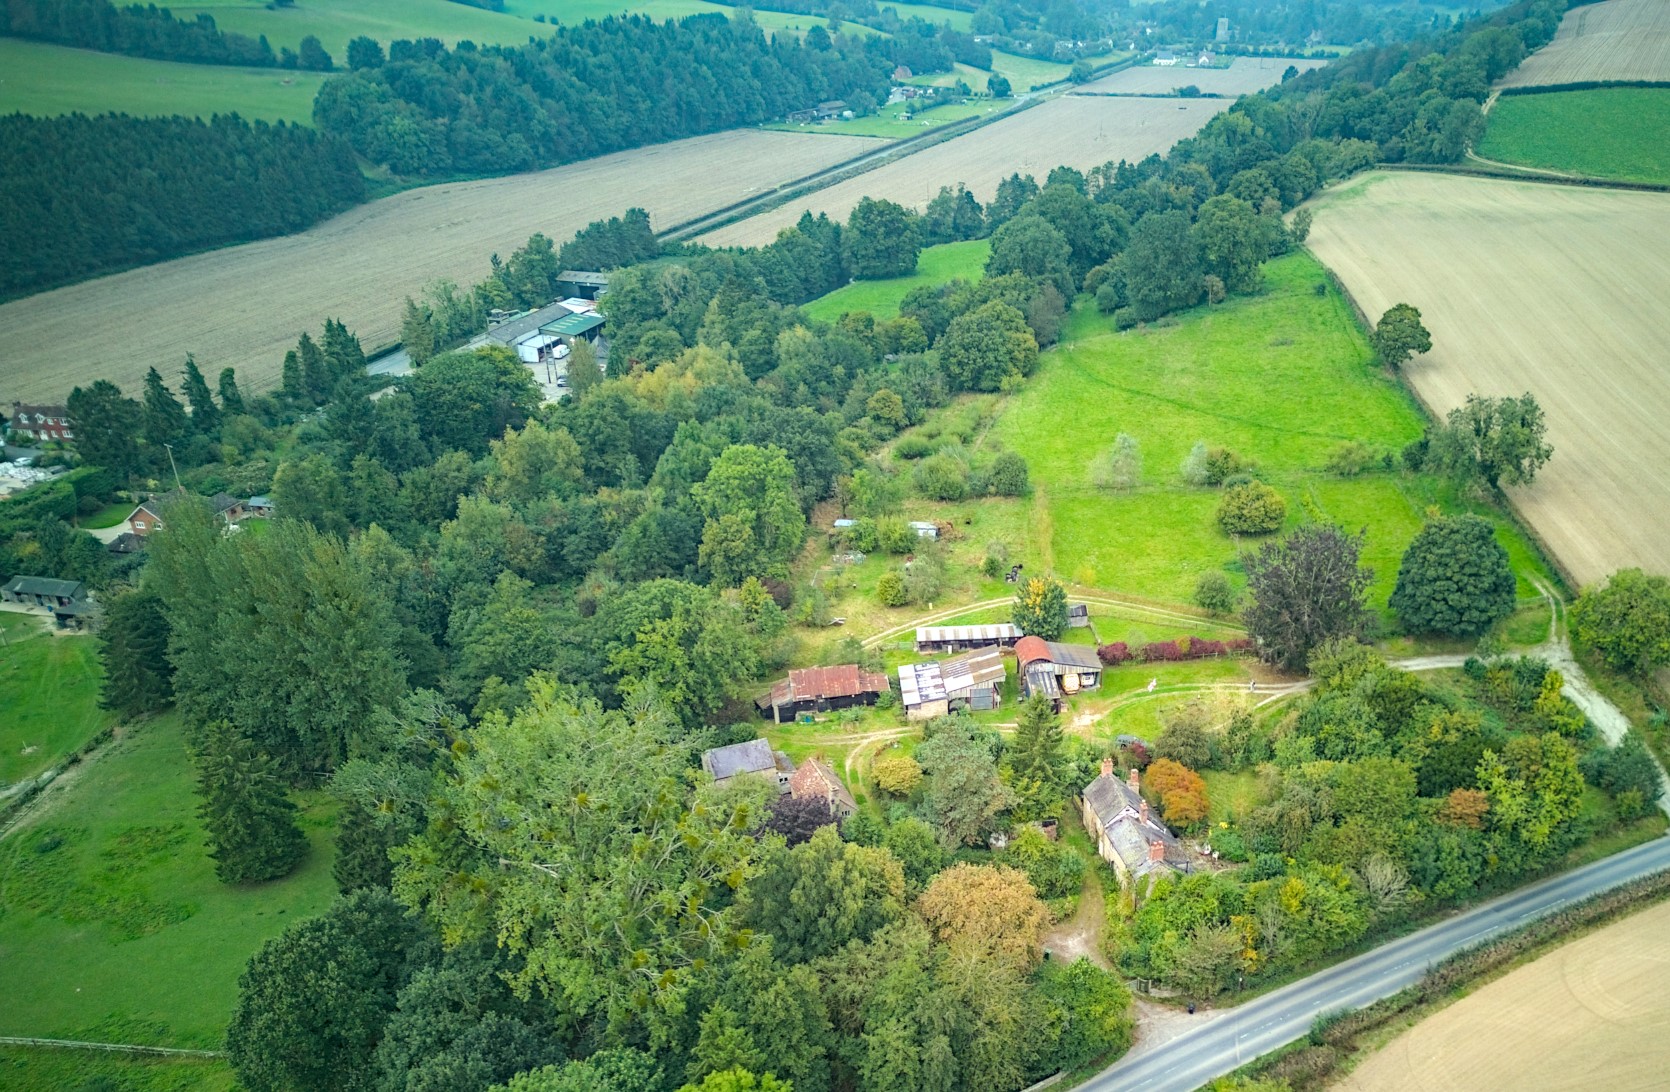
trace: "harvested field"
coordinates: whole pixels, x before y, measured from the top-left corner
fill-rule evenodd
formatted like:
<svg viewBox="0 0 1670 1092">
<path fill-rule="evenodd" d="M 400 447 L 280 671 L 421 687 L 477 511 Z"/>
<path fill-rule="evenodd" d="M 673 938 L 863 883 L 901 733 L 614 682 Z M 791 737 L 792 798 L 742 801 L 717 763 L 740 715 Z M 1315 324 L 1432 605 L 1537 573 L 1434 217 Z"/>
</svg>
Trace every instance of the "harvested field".
<svg viewBox="0 0 1670 1092">
<path fill-rule="evenodd" d="M 782 228 L 792 226 L 804 210 L 844 219 L 863 196 L 885 198 L 922 209 L 942 185 L 965 183 L 981 202 L 990 199 L 1001 179 L 1019 171 L 1041 178 L 1052 168 L 1063 163 L 1085 171 L 1114 159 L 1136 160 L 1169 149 L 1177 140 L 1197 132 L 1210 118 L 1231 104 L 1225 99 L 1174 100 L 1062 97 L 833 186 L 811 193 L 777 208 L 702 235 L 697 241 L 713 245 L 759 245 L 770 242 Z"/>
<path fill-rule="evenodd" d="M 1296 67 L 1301 73 L 1325 65 L 1327 61 L 1303 59 L 1236 57 L 1229 68 L 1211 68 L 1165 67 L 1146 65 L 1129 68 L 1084 85 L 1077 92 L 1083 94 L 1169 94 L 1181 87 L 1193 85 L 1203 93 L 1236 96 L 1255 92 L 1278 83 L 1289 66 Z"/>
<path fill-rule="evenodd" d="M 1501 87 L 1547 86 L 1585 81 L 1626 81 L 1645 80 L 1670 81 L 1670 5 L 1661 0 L 1608 0 L 1599 4 L 1574 8 L 1567 12 L 1553 41 L 1530 57 L 1500 82 Z"/>
<path fill-rule="evenodd" d="M 881 145 L 877 140 L 745 130 L 693 138 L 524 175 L 411 190 L 355 209 L 306 232 L 184 258 L 40 294 L 0 306 L 0 400 L 61 400 L 74 385 L 108 377 L 135 395 L 149 366 L 175 377 L 189 351 L 208 375 L 235 365 L 242 381 L 259 388 L 275 385 L 284 352 L 304 329 L 317 329 L 326 317 L 340 317 L 368 348 L 395 341 L 403 298 L 440 278 L 467 286 L 486 276 L 491 253 L 507 255 L 539 230 L 560 243 L 588 223 L 641 205 L 658 228 L 685 220 Z"/>
<path fill-rule="evenodd" d="M 1670 969 L 1670 904 L 1661 903 L 1566 945 L 1489 984 L 1406 1031 L 1365 1061 L 1336 1088 L 1353 1092 L 1390 1092 L 1416 1088 L 1429 1092 L 1470 1092 L 1475 1089 L 1644 1089 L 1664 1087 L 1664 1072 L 1670 1064 L 1670 991 L 1663 986 Z"/>
<path fill-rule="evenodd" d="M 1440 415 L 1461 404 L 1470 391 L 1497 396 L 1531 391 L 1545 410 L 1554 455 L 1531 487 L 1511 490 L 1511 500 L 1569 575 L 1583 586 L 1628 565 L 1670 574 L 1670 377 L 1662 358 L 1670 337 L 1670 251 L 1645 242 L 1670 237 L 1670 196 L 1423 173 L 1367 174 L 1319 200 L 1309 246 L 1343 281 L 1372 320 L 1397 301 L 1415 305 L 1432 333 L 1434 350 L 1407 366 L 1407 376 L 1424 402 Z"/>
</svg>

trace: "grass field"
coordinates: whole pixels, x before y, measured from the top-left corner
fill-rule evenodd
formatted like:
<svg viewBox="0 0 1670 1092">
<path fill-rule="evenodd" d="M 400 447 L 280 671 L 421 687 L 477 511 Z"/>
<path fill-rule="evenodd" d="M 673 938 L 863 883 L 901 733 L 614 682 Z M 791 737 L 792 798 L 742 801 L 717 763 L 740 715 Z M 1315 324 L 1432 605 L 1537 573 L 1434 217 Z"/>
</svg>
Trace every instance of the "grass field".
<svg viewBox="0 0 1670 1092">
<path fill-rule="evenodd" d="M 1368 315 L 1377 316 L 1397 301 L 1419 307 L 1436 347 L 1407 367 L 1407 377 L 1425 403 L 1441 414 L 1462 403 L 1469 391 L 1493 395 L 1532 393 L 1545 411 L 1553 456 L 1530 487 L 1511 490 L 1512 502 L 1578 586 L 1630 565 L 1670 574 L 1670 378 L 1663 366 L 1663 347 L 1670 342 L 1670 251 L 1643 241 L 1670 238 L 1670 196 L 1432 174 L 1382 173 L 1364 176 L 1321 197 L 1308 246 L 1341 277 Z"/>
<path fill-rule="evenodd" d="M 0 788 L 54 768 L 117 718 L 97 706 L 102 675 L 96 639 L 90 636 L 55 636 L 43 627 L 42 616 L 0 612 L 0 633 L 6 642 L 0 649 Z"/>
<path fill-rule="evenodd" d="M 1071 65 L 1027 57 L 993 50 L 992 70 L 988 71 L 958 62 L 950 73 L 931 73 L 913 78 L 910 82 L 925 86 L 952 86 L 959 78 L 975 91 L 984 91 L 989 77 L 994 73 L 1002 75 L 1010 81 L 1014 92 L 1023 92 L 1062 81 L 1069 76 Z M 1112 57 L 1095 58 L 1092 63 L 1103 63 Z"/>
<path fill-rule="evenodd" d="M 174 1058 L 147 1058 L 110 1052 L 40 1049 L 0 1046 L 0 1073 L 4 1074 L 4 1086 L 12 1092 L 60 1092 L 67 1089 L 118 1089 L 122 1092 L 232 1092 L 239 1087 L 228 1063 L 220 1059 Z"/>
<path fill-rule="evenodd" d="M 874 137 L 900 139 L 919 135 L 926 129 L 976 116 L 998 112 L 1013 104 L 1006 100 L 975 99 L 959 103 L 951 103 L 925 110 L 913 110 L 913 104 L 903 102 L 884 105 L 875 114 L 820 123 L 801 123 L 781 122 L 769 124 L 766 128 L 792 132 Z M 906 120 L 907 111 L 913 112 L 911 118 Z"/>
<path fill-rule="evenodd" d="M 275 51 L 282 47 L 296 48 L 303 37 L 314 34 L 339 66 L 345 66 L 347 41 L 362 34 L 384 43 L 397 39 L 437 38 L 450 45 L 466 38 L 480 44 L 521 44 L 531 35 L 548 35 L 548 29 L 531 21 L 532 14 L 546 7 L 559 16 L 565 6 L 587 11 L 575 21 L 623 10 L 627 5 L 550 0 L 550 4 L 531 4 L 527 19 L 510 13 L 498 13 L 448 0 L 300 0 L 291 7 L 270 9 L 258 0 L 204 0 L 190 4 L 169 6 L 176 17 L 191 21 L 199 12 L 211 15 L 221 29 L 253 36 L 266 35 Z M 651 12 L 660 3 L 676 9 L 667 14 L 691 14 L 697 5 L 687 0 L 652 0 L 647 4 L 630 6 Z"/>
<path fill-rule="evenodd" d="M 196 255 L 48 292 L 0 306 L 0 333 L 5 345 L 5 397 L 23 400 L 60 401 L 72 386 L 105 377 L 137 395 L 146 369 L 155 362 L 180 362 L 191 352 L 207 375 L 235 365 L 241 383 L 259 389 L 275 385 L 284 353 L 304 329 L 318 330 L 327 316 L 340 317 L 370 348 L 396 341 L 402 300 L 440 278 L 468 287 L 488 275 L 490 254 L 507 255 L 537 230 L 560 242 L 594 220 L 640 205 L 659 229 L 710 211 L 775 183 L 797 178 L 875 147 L 869 140 L 743 130 L 705 136 L 607 156 L 543 172 L 410 190 L 351 210 L 304 233 Z M 109 353 L 108 330 L 123 330 L 123 352 Z"/>
<path fill-rule="evenodd" d="M 1649 80 L 1670 81 L 1670 7 L 1661 0 L 1606 0 L 1602 3 L 1571 8 L 1566 14 L 1553 41 L 1527 59 L 1501 81 L 1501 87 L 1536 86 L 1598 80 Z"/>
<path fill-rule="evenodd" d="M 19 112 L 39 116 L 84 113 L 122 112 L 138 116 L 210 116 L 216 113 L 237 113 L 247 119 L 310 124 L 313 99 L 325 76 L 316 73 L 185 64 L 93 52 L 11 38 L 0 38 L 0 114 Z"/>
<path fill-rule="evenodd" d="M 1236 57 L 1228 68 L 1164 67 L 1149 65 L 1131 67 L 1086 84 L 1077 90 L 1084 93 L 1119 94 L 1168 94 L 1180 87 L 1192 85 L 1204 93 L 1234 96 L 1255 92 L 1280 82 L 1287 67 L 1292 66 L 1303 72 L 1324 65 L 1325 61 L 1300 59 Z"/>
<path fill-rule="evenodd" d="M 1004 118 L 979 129 L 741 221 L 704 234 L 697 241 L 715 245 L 761 245 L 774 239 L 781 228 L 792 226 L 804 210 L 844 219 L 863 196 L 884 198 L 921 209 L 943 185 L 966 184 L 982 202 L 991 199 L 1000 180 L 1016 172 L 1034 174 L 1040 181 L 1054 167 L 1065 163 L 1084 171 L 1119 158 L 1137 161 L 1153 153 L 1163 153 L 1177 141 L 1198 131 L 1210 118 L 1230 105 L 1227 100 L 1164 100 L 1062 97 Z"/>
<path fill-rule="evenodd" d="M 879 319 L 897 318 L 899 305 L 906 294 L 917 286 L 942 284 L 956 278 L 979 280 L 991 248 L 989 240 L 974 240 L 926 248 L 921 252 L 915 275 L 890 279 L 854 282 L 807 305 L 802 309 L 811 317 L 823 321 L 833 321 L 846 312 L 868 311 Z"/>
<path fill-rule="evenodd" d="M 1486 132 L 1477 149 L 1479 156 L 1505 162 L 1604 179 L 1664 183 L 1670 180 L 1670 88 L 1606 88 L 1589 90 L 1500 97 L 1489 115 Z"/>
<path fill-rule="evenodd" d="M 332 806 L 318 793 L 304 799 L 303 823 L 313 850 L 296 874 L 281 881 L 245 888 L 228 887 L 215 879 L 196 812 L 197 798 L 178 719 L 169 715 L 132 730 L 76 773 L 78 780 L 32 825 L 0 841 L 0 964 L 6 968 L 6 1003 L 0 1006 L 0 1035 L 71 1039 L 217 1049 L 235 999 L 237 977 L 258 946 L 293 921 L 321 911 L 335 894 L 329 868 Z"/>
<path fill-rule="evenodd" d="M 1670 1062 L 1670 991 L 1664 990 L 1664 976 L 1670 969 L 1670 903 L 1660 903 L 1557 949 L 1489 983 L 1403 1033 L 1359 1065 L 1337 1088 L 1354 1092 L 1388 1092 L 1417 1087 L 1428 1092 L 1490 1088 L 1542 1089 L 1565 1088 L 1647 1089 L 1663 1086 L 1663 1075 Z"/>
</svg>

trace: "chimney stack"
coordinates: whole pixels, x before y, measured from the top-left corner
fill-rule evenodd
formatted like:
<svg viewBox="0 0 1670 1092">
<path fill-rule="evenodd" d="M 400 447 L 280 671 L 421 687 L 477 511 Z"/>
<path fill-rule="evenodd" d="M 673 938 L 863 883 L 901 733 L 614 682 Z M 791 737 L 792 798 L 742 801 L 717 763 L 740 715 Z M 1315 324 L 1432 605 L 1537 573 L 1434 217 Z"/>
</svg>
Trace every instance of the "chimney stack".
<svg viewBox="0 0 1670 1092">
<path fill-rule="evenodd" d="M 1165 857 L 1165 846 L 1163 842 L 1157 840 L 1149 844 L 1149 850 L 1148 859 L 1152 862 L 1163 862 Z"/>
<path fill-rule="evenodd" d="M 1140 811 L 1139 813 L 1140 821 L 1145 824 L 1149 822 L 1149 807 L 1148 803 L 1145 799 L 1140 802 Z"/>
<path fill-rule="evenodd" d="M 1140 777 L 1139 772 L 1133 765 L 1128 772 L 1128 785 L 1132 792 L 1140 792 Z"/>
<path fill-rule="evenodd" d="M 1105 756 L 1101 762 L 1101 775 L 1104 777 L 1112 777 L 1114 772 L 1114 759 L 1110 756 Z"/>
</svg>

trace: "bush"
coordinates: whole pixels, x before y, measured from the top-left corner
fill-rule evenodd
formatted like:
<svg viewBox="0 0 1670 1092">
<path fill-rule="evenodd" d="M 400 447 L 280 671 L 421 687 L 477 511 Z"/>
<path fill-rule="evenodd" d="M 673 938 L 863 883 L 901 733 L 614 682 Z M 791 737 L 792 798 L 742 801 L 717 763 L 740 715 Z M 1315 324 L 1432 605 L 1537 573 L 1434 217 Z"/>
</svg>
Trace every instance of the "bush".
<svg viewBox="0 0 1670 1092">
<path fill-rule="evenodd" d="M 1015 452 L 1006 451 L 998 455 L 991 468 L 989 479 L 989 491 L 995 495 L 1014 497 L 1023 496 L 1030 492 L 1028 469 L 1025 459 Z"/>
<path fill-rule="evenodd" d="M 1201 575 L 1197 582 L 1194 598 L 1196 603 L 1202 608 L 1215 614 L 1228 614 L 1234 610 L 1238 598 L 1226 574 L 1216 571 L 1211 571 Z"/>
<path fill-rule="evenodd" d="M 958 501 L 966 498 L 969 492 L 969 478 L 967 466 L 951 455 L 941 453 L 924 458 L 917 466 L 913 474 L 913 481 L 918 493 L 930 499 L 944 501 Z"/>
<path fill-rule="evenodd" d="M 893 450 L 895 457 L 910 460 L 920 459 L 932 454 L 938 448 L 937 444 L 921 434 L 912 434 L 901 437 L 895 444 Z"/>
<path fill-rule="evenodd" d="M 1130 661 L 1134 656 L 1126 642 L 1115 642 L 1098 646 L 1097 654 L 1102 663 L 1111 666 L 1116 666 Z"/>
<path fill-rule="evenodd" d="M 872 763 L 872 772 L 879 787 L 885 792 L 897 797 L 908 797 L 922 782 L 922 771 L 920 765 L 909 755 L 896 749 L 880 756 Z"/>
<path fill-rule="evenodd" d="M 1182 462 L 1180 468 L 1181 475 L 1187 484 L 1201 486 L 1208 484 L 1208 451 L 1204 441 L 1196 441 Z"/>
<path fill-rule="evenodd" d="M 1238 455 L 1229 449 L 1220 447 L 1207 450 L 1205 461 L 1205 485 L 1221 485 L 1229 478 L 1249 467 Z"/>
<path fill-rule="evenodd" d="M 1113 446 L 1095 457 L 1090 464 L 1089 477 L 1092 484 L 1098 488 L 1110 490 L 1127 490 L 1135 487 L 1141 478 L 1141 457 L 1139 445 L 1133 437 L 1122 432 L 1117 435 Z"/>
<path fill-rule="evenodd" d="M 908 600 L 903 575 L 897 570 L 889 570 L 880 577 L 877 584 L 877 594 L 879 602 L 885 607 L 896 607 L 905 605 Z"/>
<path fill-rule="evenodd" d="M 901 555 L 913 553 L 920 543 L 920 539 L 904 520 L 894 517 L 887 517 L 876 521 L 878 547 L 890 554 Z"/>
<path fill-rule="evenodd" d="M 1360 441 L 1353 440 L 1340 445 L 1329 455 L 1326 466 L 1328 472 L 1344 477 L 1353 477 L 1373 468 L 1381 461 L 1380 455 L 1368 445 Z"/>
<path fill-rule="evenodd" d="M 1232 534 L 1267 534 L 1279 529 L 1286 517 L 1286 504 L 1276 491 L 1263 483 L 1255 481 L 1233 487 L 1226 491 L 1218 509 L 1217 520 L 1225 531 Z"/>
</svg>

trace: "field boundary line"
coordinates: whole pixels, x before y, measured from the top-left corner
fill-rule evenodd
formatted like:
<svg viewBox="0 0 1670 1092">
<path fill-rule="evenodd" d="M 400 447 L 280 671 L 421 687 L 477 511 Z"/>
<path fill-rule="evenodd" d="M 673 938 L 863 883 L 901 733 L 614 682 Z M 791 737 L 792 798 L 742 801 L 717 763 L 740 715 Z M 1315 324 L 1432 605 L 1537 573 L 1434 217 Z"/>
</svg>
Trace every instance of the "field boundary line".
<svg viewBox="0 0 1670 1092">
<path fill-rule="evenodd" d="M 176 1056 L 219 1059 L 225 1057 L 224 1051 L 161 1047 L 132 1044 L 117 1044 L 23 1037 L 0 1037 L 0 1045 L 72 1050 L 92 1050 L 162 1056 Z"/>
<path fill-rule="evenodd" d="M 1372 169 L 1396 172 L 1438 174 L 1576 187 L 1654 193 L 1670 193 L 1670 184 L 1604 179 L 1580 175 L 1554 175 L 1534 173 L 1544 169 L 1505 164 L 1506 169 L 1470 168 L 1463 164 L 1435 164 L 1379 163 Z M 1475 156 L 1474 160 L 1480 163 L 1495 163 Z"/>
</svg>

